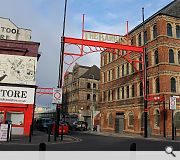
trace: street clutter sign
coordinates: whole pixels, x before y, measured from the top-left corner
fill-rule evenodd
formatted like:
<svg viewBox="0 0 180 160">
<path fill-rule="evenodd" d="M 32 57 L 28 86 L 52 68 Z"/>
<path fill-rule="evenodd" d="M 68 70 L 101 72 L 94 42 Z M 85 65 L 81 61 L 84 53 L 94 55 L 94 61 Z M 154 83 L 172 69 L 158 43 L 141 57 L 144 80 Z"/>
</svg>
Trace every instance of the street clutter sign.
<svg viewBox="0 0 180 160">
<path fill-rule="evenodd" d="M 51 103 L 58 104 L 62 104 L 62 88 L 53 88 L 53 102 Z"/>
<path fill-rule="evenodd" d="M 176 108 L 176 97 L 170 97 L 170 108 L 171 110 L 175 110 Z"/>
<path fill-rule="evenodd" d="M 9 135 L 8 130 L 8 124 L 0 124 L 0 141 L 7 141 L 8 133 Z"/>
<path fill-rule="evenodd" d="M 10 103 L 27 104 L 34 104 L 34 98 L 35 92 L 35 88 L 29 88 L 17 87 L 1 86 L 0 87 L 0 102 L 3 103 Z"/>
</svg>

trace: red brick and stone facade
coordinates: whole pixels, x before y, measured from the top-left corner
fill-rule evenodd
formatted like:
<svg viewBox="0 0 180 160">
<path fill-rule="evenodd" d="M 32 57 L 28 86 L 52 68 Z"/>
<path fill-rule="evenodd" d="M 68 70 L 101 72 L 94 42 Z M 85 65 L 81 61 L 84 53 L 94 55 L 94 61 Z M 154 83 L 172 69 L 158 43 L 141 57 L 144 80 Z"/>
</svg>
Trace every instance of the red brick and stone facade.
<svg viewBox="0 0 180 160">
<path fill-rule="evenodd" d="M 149 18 L 145 22 L 145 36 L 143 33 L 143 28 L 142 23 L 129 32 L 129 35 L 131 40 L 131 44 L 137 46 L 142 46 L 145 38 L 145 46 L 147 50 L 148 60 L 147 75 L 148 93 L 154 96 L 165 96 L 165 102 L 166 116 L 165 120 L 166 126 L 166 135 L 171 137 L 172 127 L 172 112 L 169 108 L 169 96 L 180 96 L 180 11 L 177 9 L 180 5 L 180 1 L 173 1 L 173 2 Z M 124 133 L 143 134 L 144 124 L 143 120 L 144 114 L 143 91 L 142 82 L 139 77 L 139 75 L 143 75 L 141 64 L 137 63 L 133 63 L 139 71 L 134 70 L 131 63 L 129 63 L 115 54 L 103 52 L 105 53 L 101 53 L 101 67 L 100 90 L 100 99 L 101 121 L 101 131 Z M 153 101 L 148 101 L 148 134 L 155 135 L 159 135 L 163 136 L 164 130 L 164 117 L 163 102 Z M 174 113 L 174 121 L 177 131 L 177 135 L 180 135 L 180 97 L 177 101 L 177 107 Z M 135 60 L 139 60 L 143 58 L 140 53 L 131 53 L 131 58 Z"/>
</svg>

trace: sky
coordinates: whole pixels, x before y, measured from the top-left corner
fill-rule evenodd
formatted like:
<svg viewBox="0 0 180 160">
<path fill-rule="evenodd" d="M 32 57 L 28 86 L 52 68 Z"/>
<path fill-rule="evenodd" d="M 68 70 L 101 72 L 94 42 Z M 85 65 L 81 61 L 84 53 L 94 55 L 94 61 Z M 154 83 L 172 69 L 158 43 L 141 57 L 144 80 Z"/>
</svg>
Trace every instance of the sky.
<svg viewBox="0 0 180 160">
<path fill-rule="evenodd" d="M 40 42 L 40 46 L 39 51 L 42 54 L 38 62 L 37 71 L 37 76 L 36 80 L 37 86 L 42 87 L 51 87 L 49 88 L 57 87 L 58 77 L 58 72 L 60 49 L 60 39 L 62 35 L 63 20 L 64 8 L 64 0 L 0 0 L 1 7 L 0 12 L 0 17 L 9 18 L 13 22 L 20 28 L 32 29 L 32 41 Z M 67 0 L 67 12 L 66 17 L 65 36 L 70 37 L 81 38 L 82 26 L 82 15 L 85 14 L 85 29 L 94 31 L 110 33 L 124 35 L 126 32 L 126 21 L 128 21 L 130 30 L 142 22 L 142 7 L 144 7 L 145 13 L 145 19 L 149 17 L 160 9 L 165 6 L 173 0 Z M 76 62 L 81 65 L 85 65 L 89 66 L 96 65 L 99 67 L 100 63 L 100 57 L 98 53 L 93 53 L 95 54 L 90 54 L 83 57 Z M 37 96 L 36 103 L 42 105 L 51 106 L 52 96 Z M 75 48 L 70 48 L 71 50 L 76 52 L 78 50 Z M 68 67 L 65 64 L 64 68 Z M 68 59 L 65 60 L 69 63 Z"/>
</svg>

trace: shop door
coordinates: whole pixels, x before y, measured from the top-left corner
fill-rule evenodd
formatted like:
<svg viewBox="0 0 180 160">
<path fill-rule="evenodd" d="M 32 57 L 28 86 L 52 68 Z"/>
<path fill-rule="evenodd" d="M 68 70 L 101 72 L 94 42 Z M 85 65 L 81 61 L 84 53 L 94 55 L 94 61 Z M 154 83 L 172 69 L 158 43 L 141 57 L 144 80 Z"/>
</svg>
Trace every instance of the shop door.
<svg viewBox="0 0 180 160">
<path fill-rule="evenodd" d="M 118 133 L 123 133 L 124 127 L 124 113 L 118 113 L 116 114 L 115 125 L 115 132 Z"/>
</svg>

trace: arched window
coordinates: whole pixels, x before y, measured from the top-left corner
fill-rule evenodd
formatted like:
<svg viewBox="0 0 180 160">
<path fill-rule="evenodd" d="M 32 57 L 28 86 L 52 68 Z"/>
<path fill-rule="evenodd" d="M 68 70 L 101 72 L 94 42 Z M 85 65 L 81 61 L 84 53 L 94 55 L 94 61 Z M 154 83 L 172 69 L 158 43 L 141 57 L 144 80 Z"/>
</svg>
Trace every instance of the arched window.
<svg viewBox="0 0 180 160">
<path fill-rule="evenodd" d="M 111 53 L 109 51 L 108 56 L 108 61 L 110 64 L 111 60 Z"/>
<path fill-rule="evenodd" d="M 160 114 L 159 110 L 156 110 L 155 113 L 154 117 L 155 119 L 154 123 L 156 127 L 160 127 Z"/>
<path fill-rule="evenodd" d="M 167 36 L 173 37 L 171 36 L 173 36 L 172 33 L 172 27 L 170 23 L 167 23 Z"/>
<path fill-rule="evenodd" d="M 108 92 L 108 101 L 110 101 L 110 89 Z"/>
<path fill-rule="evenodd" d="M 157 78 L 156 81 L 156 93 L 159 93 L 160 91 L 160 85 L 159 78 Z"/>
<path fill-rule="evenodd" d="M 87 100 L 90 100 L 90 94 L 87 94 Z"/>
<path fill-rule="evenodd" d="M 173 76 L 171 79 L 171 92 L 176 92 L 176 80 Z"/>
<path fill-rule="evenodd" d="M 144 42 L 146 45 L 147 41 L 147 31 L 145 31 L 144 34 Z"/>
<path fill-rule="evenodd" d="M 120 99 L 120 88 L 118 88 L 117 91 L 117 99 Z"/>
<path fill-rule="evenodd" d="M 124 63 L 122 66 L 122 76 L 124 76 Z"/>
<path fill-rule="evenodd" d="M 178 25 L 176 25 L 176 38 L 180 38 L 180 26 Z"/>
<path fill-rule="evenodd" d="M 135 95 L 135 94 L 134 91 L 135 93 L 134 88 L 134 83 L 132 86 L 132 97 L 136 96 Z"/>
<path fill-rule="evenodd" d="M 113 123 L 113 117 L 112 113 L 110 113 L 108 119 L 108 120 L 110 127 Z"/>
<path fill-rule="evenodd" d="M 124 87 L 122 87 L 122 99 L 124 99 Z"/>
<path fill-rule="evenodd" d="M 154 63 L 155 65 L 159 63 L 158 52 L 158 51 L 157 49 L 154 53 Z"/>
<path fill-rule="evenodd" d="M 174 52 L 171 48 L 169 51 L 169 63 L 174 63 Z"/>
<path fill-rule="evenodd" d="M 141 43 L 141 32 L 138 36 L 138 46 L 139 46 L 143 45 Z"/>
<path fill-rule="evenodd" d="M 130 112 L 128 116 L 128 125 L 130 126 L 134 126 L 134 116 L 132 112 Z"/>
<path fill-rule="evenodd" d="M 93 94 L 93 101 L 96 101 L 96 94 Z"/>
<path fill-rule="evenodd" d="M 157 26 L 155 24 L 153 27 L 153 38 L 154 40 L 157 36 Z"/>
<path fill-rule="evenodd" d="M 176 129 L 180 129 L 180 112 L 176 112 L 174 116 L 174 122 Z"/>
<path fill-rule="evenodd" d="M 129 98 L 129 86 L 127 86 L 126 95 L 127 93 L 127 98 Z"/>
<path fill-rule="evenodd" d="M 140 88 L 140 96 L 143 96 L 143 85 L 141 81 L 140 86 L 139 90 Z"/>
<path fill-rule="evenodd" d="M 142 70 L 142 63 L 141 60 L 142 62 L 142 57 L 140 57 L 139 60 L 139 70 Z"/>
<path fill-rule="evenodd" d="M 180 65 L 180 51 L 178 51 L 178 62 Z"/>
<path fill-rule="evenodd" d="M 127 63 L 127 69 L 126 72 L 128 76 L 129 73 L 129 63 Z"/>
<path fill-rule="evenodd" d="M 87 83 L 87 88 L 91 88 L 91 84 L 89 83 Z"/>
<path fill-rule="evenodd" d="M 97 84 L 93 83 L 93 88 L 96 89 L 96 85 Z"/>
</svg>

